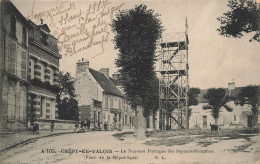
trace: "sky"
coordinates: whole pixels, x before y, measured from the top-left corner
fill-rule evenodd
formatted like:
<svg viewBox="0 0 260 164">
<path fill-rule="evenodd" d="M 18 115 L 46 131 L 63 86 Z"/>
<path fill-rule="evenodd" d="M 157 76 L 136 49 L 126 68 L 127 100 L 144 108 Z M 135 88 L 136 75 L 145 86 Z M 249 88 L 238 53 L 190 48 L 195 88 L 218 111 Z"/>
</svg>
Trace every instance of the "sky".
<svg viewBox="0 0 260 164">
<path fill-rule="evenodd" d="M 237 87 L 253 84 L 260 85 L 260 79 L 259 75 L 260 65 L 260 43 L 255 41 L 249 42 L 253 34 L 246 34 L 241 38 L 228 38 L 218 35 L 217 28 L 221 25 L 216 18 L 220 16 L 228 10 L 227 5 L 227 0 L 170 0 L 158 1 L 152 0 L 140 1 L 110 0 L 85 1 L 81 0 L 71 1 L 63 1 L 59 0 L 55 1 L 21 0 L 11 0 L 18 9 L 26 18 L 30 19 L 37 24 L 40 24 L 40 18 L 44 19 L 44 23 L 48 24 L 52 34 L 58 39 L 62 58 L 60 61 L 60 70 L 71 73 L 75 78 L 76 66 L 76 62 L 81 59 L 88 60 L 91 68 L 98 70 L 101 68 L 110 68 L 110 76 L 118 70 L 114 64 L 117 57 L 118 50 L 114 49 L 113 39 L 114 35 L 109 25 L 118 10 L 134 9 L 135 5 L 143 4 L 147 5 L 148 9 L 153 9 L 155 13 L 159 13 L 162 24 L 165 30 L 164 33 L 185 32 L 185 23 L 186 17 L 188 22 L 189 48 L 189 83 L 190 87 L 198 87 L 202 89 L 223 87 L 226 88 L 229 82 L 235 81 Z M 83 25 L 87 31 L 86 33 L 93 37 L 93 43 L 89 48 L 85 49 L 91 39 L 85 35 L 75 36 Z M 73 49 L 78 51 L 70 51 Z"/>
</svg>

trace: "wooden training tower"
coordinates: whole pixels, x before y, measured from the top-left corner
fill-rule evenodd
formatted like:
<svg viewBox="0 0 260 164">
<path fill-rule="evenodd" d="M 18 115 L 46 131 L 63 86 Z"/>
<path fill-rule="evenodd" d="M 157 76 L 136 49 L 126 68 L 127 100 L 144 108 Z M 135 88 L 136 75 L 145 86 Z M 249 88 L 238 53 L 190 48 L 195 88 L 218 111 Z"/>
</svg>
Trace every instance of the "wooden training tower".
<svg viewBox="0 0 260 164">
<path fill-rule="evenodd" d="M 160 130 L 177 129 L 184 129 L 189 127 L 188 114 L 188 100 L 189 80 L 189 76 L 188 72 L 189 68 L 188 63 L 188 45 L 189 43 L 187 31 L 188 27 L 186 18 L 186 28 L 185 32 L 172 33 L 164 35 L 161 40 L 159 44 L 159 71 L 160 75 L 159 86 L 159 124 Z"/>
</svg>

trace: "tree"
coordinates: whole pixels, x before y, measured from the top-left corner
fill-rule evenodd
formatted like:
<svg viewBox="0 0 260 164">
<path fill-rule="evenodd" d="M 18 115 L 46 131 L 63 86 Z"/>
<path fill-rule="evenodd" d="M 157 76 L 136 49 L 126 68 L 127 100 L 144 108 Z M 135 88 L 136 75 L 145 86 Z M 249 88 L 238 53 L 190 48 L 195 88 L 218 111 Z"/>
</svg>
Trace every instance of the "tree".
<svg viewBox="0 0 260 164">
<path fill-rule="evenodd" d="M 194 105 L 198 105 L 198 94 L 200 94 L 200 89 L 198 88 L 190 88 L 188 92 L 189 102 L 189 106 Z"/>
<path fill-rule="evenodd" d="M 239 38 L 243 36 L 243 32 L 246 33 L 254 32 L 255 33 L 253 37 L 250 41 L 255 40 L 259 42 L 260 42 L 260 5 L 253 1 L 245 0 L 229 0 L 227 6 L 231 9 L 222 15 L 224 16 L 222 16 L 217 18 L 218 21 L 220 21 L 221 25 L 219 29 L 216 30 L 220 32 L 220 35 L 227 37 L 233 36 L 231 37 Z"/>
<path fill-rule="evenodd" d="M 254 126 L 257 122 L 257 118 L 259 103 L 260 103 L 259 100 L 260 93 L 259 92 L 259 86 L 253 85 L 248 85 L 250 86 L 243 87 L 239 92 L 237 99 L 238 101 L 236 102 L 242 106 L 245 104 L 247 104 L 251 105 L 251 109 L 253 118 L 253 124 Z"/>
<path fill-rule="evenodd" d="M 196 105 L 198 105 L 198 94 L 200 94 L 200 89 L 198 88 L 190 88 L 188 92 L 188 97 L 189 103 L 188 101 L 189 106 Z M 192 116 L 191 115 L 191 111 L 192 112 L 190 108 L 188 110 L 188 117 Z"/>
<path fill-rule="evenodd" d="M 144 117 L 148 118 L 152 113 L 153 121 L 153 128 L 155 128 L 155 122 L 156 114 L 159 108 L 159 79 L 155 76 L 154 75 L 154 79 L 150 81 L 149 89 L 146 92 L 146 96 L 144 98 L 144 102 L 143 106 L 144 110 Z"/>
<path fill-rule="evenodd" d="M 155 62 L 155 58 L 156 42 L 161 36 L 163 30 L 160 19 L 158 18 L 159 14 L 154 14 L 154 10 L 149 9 L 149 11 L 145 5 L 139 5 L 133 9 L 120 11 L 116 14 L 116 18 L 112 20 L 112 25 L 111 23 L 112 30 L 115 34 L 114 40 L 115 48 L 119 50 L 118 58 L 116 60 L 116 64 L 122 77 L 121 79 L 127 98 L 130 102 L 131 106 L 135 109 L 137 117 L 137 106 L 144 106 L 146 97 L 150 86 L 150 82 L 154 79 L 155 75 L 154 66 Z M 149 113 L 147 108 L 146 107 L 144 113 Z"/>
<path fill-rule="evenodd" d="M 203 109 L 213 109 L 211 110 L 212 116 L 213 116 L 215 120 L 215 124 L 217 125 L 218 123 L 217 121 L 219 117 L 219 113 L 222 106 L 223 107 L 228 111 L 232 111 L 232 108 L 225 104 L 230 100 L 226 94 L 226 90 L 222 88 L 216 88 L 218 89 L 212 88 L 210 90 L 209 88 L 204 97 L 209 100 L 208 101 L 209 105 L 203 107 Z"/>
<path fill-rule="evenodd" d="M 59 72 L 59 76 L 58 74 L 59 80 L 59 86 L 60 88 L 56 98 L 57 105 L 59 118 L 62 119 L 73 120 L 77 120 L 78 118 L 78 103 L 76 99 L 76 97 L 74 85 L 74 80 L 68 72 L 67 73 Z"/>
</svg>

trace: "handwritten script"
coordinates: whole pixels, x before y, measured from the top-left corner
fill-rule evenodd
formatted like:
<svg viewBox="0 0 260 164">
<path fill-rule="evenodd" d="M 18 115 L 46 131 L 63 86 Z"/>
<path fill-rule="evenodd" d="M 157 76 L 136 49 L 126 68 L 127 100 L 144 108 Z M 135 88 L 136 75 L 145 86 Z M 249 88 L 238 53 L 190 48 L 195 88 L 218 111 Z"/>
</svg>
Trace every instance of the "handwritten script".
<svg viewBox="0 0 260 164">
<path fill-rule="evenodd" d="M 95 48 L 96 50 L 96 54 L 92 54 L 92 58 L 93 58 L 104 53 L 104 44 L 109 41 L 110 32 L 109 25 L 111 22 L 116 11 L 118 11 L 125 3 L 114 5 L 107 0 L 101 0 L 99 1 L 90 3 L 88 2 L 81 2 L 80 6 L 74 2 L 69 1 L 56 3 L 56 5 L 43 11 L 39 12 L 35 12 L 35 0 L 33 4 L 32 9 L 28 15 L 28 18 L 38 23 L 43 19 L 47 25 L 51 28 L 53 36 L 57 38 L 59 50 L 62 55 L 67 56 L 71 56 L 77 54 L 84 53 L 88 50 Z"/>
</svg>

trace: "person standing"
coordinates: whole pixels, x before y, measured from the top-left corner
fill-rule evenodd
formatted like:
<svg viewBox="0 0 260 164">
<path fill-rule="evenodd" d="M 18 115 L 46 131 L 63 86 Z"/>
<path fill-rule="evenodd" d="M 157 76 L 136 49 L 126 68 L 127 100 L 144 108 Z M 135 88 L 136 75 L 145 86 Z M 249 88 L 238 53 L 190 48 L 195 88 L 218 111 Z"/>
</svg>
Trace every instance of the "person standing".
<svg viewBox="0 0 260 164">
<path fill-rule="evenodd" d="M 107 131 L 107 126 L 108 126 L 107 122 L 105 122 L 104 127 L 105 131 Z"/>
<path fill-rule="evenodd" d="M 87 125 L 89 131 L 90 128 L 90 120 L 87 120 Z"/>
<path fill-rule="evenodd" d="M 50 129 L 52 133 L 54 129 L 55 124 L 54 126 L 54 121 L 52 121 L 50 125 Z"/>
</svg>

